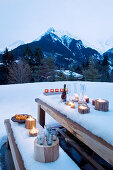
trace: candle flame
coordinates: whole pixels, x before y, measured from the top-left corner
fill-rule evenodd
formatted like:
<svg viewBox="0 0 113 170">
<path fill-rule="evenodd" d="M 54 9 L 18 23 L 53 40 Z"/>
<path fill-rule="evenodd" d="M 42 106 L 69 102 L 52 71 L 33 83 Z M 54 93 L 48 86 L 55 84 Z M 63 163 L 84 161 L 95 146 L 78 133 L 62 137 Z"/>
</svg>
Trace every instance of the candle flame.
<svg viewBox="0 0 113 170">
<path fill-rule="evenodd" d="M 29 120 L 33 120 L 32 116 L 30 116 L 26 119 Z"/>
<path fill-rule="evenodd" d="M 80 105 L 79 108 L 82 109 L 87 109 L 87 106 L 84 106 Z"/>
<path fill-rule="evenodd" d="M 98 99 L 97 101 L 101 102 L 105 102 L 105 100 L 103 99 Z"/>
</svg>

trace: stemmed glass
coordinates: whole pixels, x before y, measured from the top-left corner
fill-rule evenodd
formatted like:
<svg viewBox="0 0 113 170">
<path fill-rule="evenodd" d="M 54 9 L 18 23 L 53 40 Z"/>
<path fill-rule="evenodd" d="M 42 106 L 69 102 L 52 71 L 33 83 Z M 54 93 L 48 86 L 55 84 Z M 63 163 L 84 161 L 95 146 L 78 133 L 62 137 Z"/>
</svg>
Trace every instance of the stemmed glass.
<svg viewBox="0 0 113 170">
<path fill-rule="evenodd" d="M 84 101 L 83 102 L 85 101 L 84 97 L 86 89 L 85 84 L 80 84 L 80 101 Z"/>
</svg>

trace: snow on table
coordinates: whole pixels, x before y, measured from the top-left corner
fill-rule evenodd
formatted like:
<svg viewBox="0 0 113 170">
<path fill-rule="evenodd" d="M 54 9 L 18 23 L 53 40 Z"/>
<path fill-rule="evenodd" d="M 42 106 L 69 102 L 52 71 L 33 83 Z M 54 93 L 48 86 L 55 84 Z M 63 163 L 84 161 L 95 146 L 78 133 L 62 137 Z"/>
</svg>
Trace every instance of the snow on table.
<svg viewBox="0 0 113 170">
<path fill-rule="evenodd" d="M 75 109 L 70 108 L 69 106 L 65 105 L 65 103 L 61 102 L 61 95 L 52 95 L 48 96 L 42 95 L 38 98 L 40 99 L 57 110 L 61 112 L 61 113 L 65 115 L 72 120 L 76 122 L 91 132 L 97 136 L 102 138 L 113 146 L 113 110 L 111 107 L 109 111 L 109 112 L 96 111 L 91 103 L 88 104 L 90 108 L 90 113 L 86 114 L 82 114 L 78 113 L 78 103 L 76 103 Z"/>
<path fill-rule="evenodd" d="M 79 168 L 69 156 L 63 151 L 61 147 L 59 147 L 59 157 L 55 162 L 47 163 L 42 163 L 35 161 L 33 156 L 34 152 L 34 139 L 35 141 L 36 137 L 29 137 L 29 130 L 27 129 L 25 129 L 25 124 L 20 124 L 11 121 L 11 125 L 15 139 L 15 141 L 18 147 L 24 162 L 24 165 L 27 170 L 37 170 L 35 169 L 42 170 L 54 170 L 56 169 L 61 170 L 65 169 L 66 170 L 79 170 Z M 38 126 L 40 132 L 42 128 L 40 125 L 39 125 Z"/>
</svg>

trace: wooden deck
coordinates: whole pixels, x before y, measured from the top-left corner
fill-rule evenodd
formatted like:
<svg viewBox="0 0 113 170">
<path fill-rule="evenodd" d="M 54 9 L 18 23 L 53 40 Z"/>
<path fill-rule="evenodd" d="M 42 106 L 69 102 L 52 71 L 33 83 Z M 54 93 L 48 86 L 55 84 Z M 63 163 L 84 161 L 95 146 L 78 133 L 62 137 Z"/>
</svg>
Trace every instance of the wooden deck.
<svg viewBox="0 0 113 170">
<path fill-rule="evenodd" d="M 4 122 L 6 128 L 8 140 L 12 155 L 15 167 L 16 170 L 25 170 L 24 163 L 23 161 L 20 153 L 16 143 L 15 144 L 15 140 L 12 129 L 11 128 L 10 120 L 8 119 L 7 118 Z"/>
<path fill-rule="evenodd" d="M 52 117 L 59 123 L 64 127 L 76 137 L 85 144 L 91 149 L 95 152 L 106 161 L 113 166 L 113 146 L 112 146 L 104 140 L 103 139 L 98 137 L 86 129 L 82 127 L 82 126 L 68 118 L 64 115 L 58 111 L 41 100 L 37 98 L 37 99 L 34 100 L 38 103 L 38 118 L 40 125 L 44 127 L 45 123 L 45 112 L 46 112 Z"/>
</svg>

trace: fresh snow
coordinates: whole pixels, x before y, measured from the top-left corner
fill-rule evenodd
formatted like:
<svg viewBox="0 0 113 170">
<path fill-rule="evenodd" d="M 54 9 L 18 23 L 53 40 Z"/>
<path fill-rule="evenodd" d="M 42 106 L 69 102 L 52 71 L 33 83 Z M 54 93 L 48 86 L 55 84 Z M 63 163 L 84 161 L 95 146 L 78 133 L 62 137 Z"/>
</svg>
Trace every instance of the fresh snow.
<svg viewBox="0 0 113 170">
<path fill-rule="evenodd" d="M 59 155 L 58 159 L 54 162 L 50 163 L 41 163 L 34 160 L 34 139 L 35 141 L 36 137 L 29 137 L 29 130 L 25 129 L 25 125 L 21 124 L 22 125 L 18 125 L 18 123 L 11 122 L 11 126 L 15 137 L 15 140 L 18 146 L 20 152 L 24 161 L 24 163 L 26 170 L 37 170 L 35 169 L 44 170 L 51 170 L 56 169 L 63 170 L 61 169 L 70 170 L 70 166 L 71 168 L 71 170 L 79 170 L 79 168 L 69 156 L 65 153 L 61 147 L 59 147 Z M 42 130 L 41 126 L 37 126 L 40 132 Z"/>
<path fill-rule="evenodd" d="M 57 72 L 62 72 L 64 75 L 69 76 L 71 75 L 71 71 L 69 70 L 57 70 Z M 75 72 L 72 72 L 72 75 L 76 78 L 82 79 L 83 77 L 84 76 Z M 72 59 L 65 58 L 65 59 L 70 60 Z"/>
<path fill-rule="evenodd" d="M 1 85 L 0 88 L 0 128 L 1 126 L 0 135 L 0 148 L 6 140 L 6 133 L 4 123 L 4 119 L 11 118 L 13 115 L 23 113 L 29 114 L 36 118 L 37 114 L 37 105 L 35 102 L 35 98 L 39 97 L 44 91 L 45 88 L 63 88 L 64 83 L 69 84 L 76 85 L 77 93 L 79 93 L 80 89 L 80 84 L 83 84 L 82 83 L 86 85 L 86 94 L 92 101 L 92 99 L 103 98 L 108 100 L 110 104 L 110 108 L 109 112 L 94 111 L 93 106 L 91 106 L 91 113 L 83 115 L 80 114 L 75 112 L 75 110 L 72 110 L 71 116 L 74 117 L 72 118 L 90 131 L 97 135 L 101 137 L 108 142 L 113 145 L 113 122 L 112 124 L 113 116 L 113 94 L 112 96 L 113 90 L 113 83 L 91 82 L 86 82 L 74 81 L 76 82 L 70 81 L 72 82 L 52 82 L 38 83 L 34 83 L 10 85 Z M 49 124 L 56 124 L 56 121 L 53 119 L 47 114 L 46 115 L 46 123 Z M 60 97 L 59 99 L 59 104 L 60 102 Z M 70 113 L 70 109 L 68 107 L 69 111 Z"/>
</svg>

